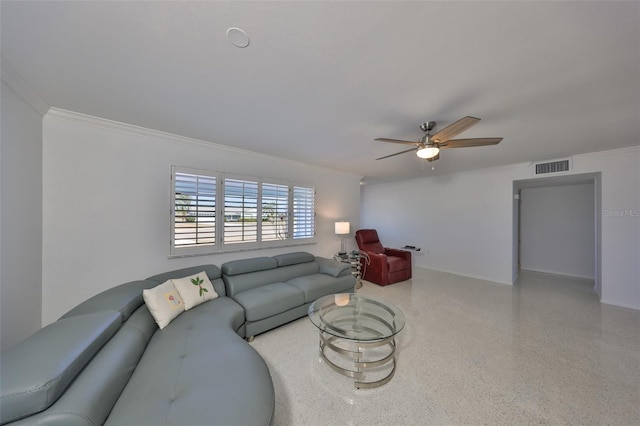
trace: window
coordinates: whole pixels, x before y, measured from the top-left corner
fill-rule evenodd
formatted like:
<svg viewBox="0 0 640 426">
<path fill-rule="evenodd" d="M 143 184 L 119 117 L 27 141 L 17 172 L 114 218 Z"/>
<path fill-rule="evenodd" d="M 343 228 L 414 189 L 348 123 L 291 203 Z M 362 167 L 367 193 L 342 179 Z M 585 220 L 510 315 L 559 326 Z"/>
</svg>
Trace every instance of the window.
<svg viewBox="0 0 640 426">
<path fill-rule="evenodd" d="M 273 180 L 183 168 L 172 166 L 172 185 L 171 256 L 181 256 L 261 248 L 294 244 L 309 243 L 315 236 L 315 212 L 314 208 L 315 190 L 311 187 Z"/>
<path fill-rule="evenodd" d="M 183 251 L 188 252 L 199 246 L 215 246 L 216 224 L 216 177 L 208 175 L 175 172 L 173 178 L 174 182 L 173 215 L 172 227 L 173 231 L 173 248 L 188 249 Z"/>
</svg>

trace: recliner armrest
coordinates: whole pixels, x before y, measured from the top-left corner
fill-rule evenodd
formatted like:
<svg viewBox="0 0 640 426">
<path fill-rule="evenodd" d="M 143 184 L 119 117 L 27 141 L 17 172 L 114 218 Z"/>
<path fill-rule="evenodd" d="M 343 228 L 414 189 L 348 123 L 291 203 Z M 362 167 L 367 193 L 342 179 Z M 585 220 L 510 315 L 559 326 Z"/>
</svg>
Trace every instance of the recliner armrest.
<svg viewBox="0 0 640 426">
<path fill-rule="evenodd" d="M 385 248 L 385 253 L 390 256 L 400 257 L 409 260 L 411 259 L 411 252 L 404 250 L 397 249 L 391 248 Z"/>
<path fill-rule="evenodd" d="M 371 275 L 376 276 L 386 276 L 388 273 L 388 263 L 386 254 L 380 253 L 367 252 L 369 258 L 369 262 L 367 265 L 364 259 L 360 260 L 363 264 L 363 269 L 368 277 L 371 273 Z"/>
<path fill-rule="evenodd" d="M 378 264 L 385 265 L 385 269 L 386 269 L 387 261 L 387 255 L 383 253 L 379 253 L 367 252 L 368 255 L 370 260 L 370 264 Z"/>
</svg>

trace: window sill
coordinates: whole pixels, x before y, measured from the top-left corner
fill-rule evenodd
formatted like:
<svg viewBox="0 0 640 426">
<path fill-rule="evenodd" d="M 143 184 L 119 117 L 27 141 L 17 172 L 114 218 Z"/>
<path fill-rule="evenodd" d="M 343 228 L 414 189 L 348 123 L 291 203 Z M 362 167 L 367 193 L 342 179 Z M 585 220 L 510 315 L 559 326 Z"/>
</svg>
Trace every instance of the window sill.
<svg viewBox="0 0 640 426">
<path fill-rule="evenodd" d="M 179 254 L 172 254 L 168 256 L 168 259 L 182 258 L 204 256 L 234 253 L 253 251 L 274 249 L 290 247 L 296 247 L 308 245 L 314 245 L 318 243 L 314 240 L 309 240 L 302 242 L 294 242 L 264 247 L 255 247 L 247 248 L 249 247 L 242 248 L 238 247 L 238 248 L 211 251 L 199 253 Z"/>
</svg>

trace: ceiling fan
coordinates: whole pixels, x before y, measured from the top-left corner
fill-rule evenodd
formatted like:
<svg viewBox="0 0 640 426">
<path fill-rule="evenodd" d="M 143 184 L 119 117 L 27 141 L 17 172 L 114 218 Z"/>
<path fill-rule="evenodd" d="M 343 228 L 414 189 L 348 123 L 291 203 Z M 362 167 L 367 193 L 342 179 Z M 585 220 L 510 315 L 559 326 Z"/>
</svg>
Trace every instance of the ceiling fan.
<svg viewBox="0 0 640 426">
<path fill-rule="evenodd" d="M 460 139 L 451 139 L 479 122 L 480 118 L 466 116 L 441 130 L 434 135 L 430 135 L 430 131 L 434 129 L 436 125 L 436 121 L 428 121 L 421 124 L 420 128 L 427 133 L 418 142 L 414 142 L 394 139 L 380 138 L 374 140 L 379 141 L 409 145 L 414 145 L 413 148 L 375 159 L 380 160 L 415 150 L 417 156 L 431 162 L 439 159 L 439 153 L 440 149 L 451 148 L 458 148 L 482 146 L 493 145 L 497 144 L 504 138 L 482 138 Z"/>
</svg>

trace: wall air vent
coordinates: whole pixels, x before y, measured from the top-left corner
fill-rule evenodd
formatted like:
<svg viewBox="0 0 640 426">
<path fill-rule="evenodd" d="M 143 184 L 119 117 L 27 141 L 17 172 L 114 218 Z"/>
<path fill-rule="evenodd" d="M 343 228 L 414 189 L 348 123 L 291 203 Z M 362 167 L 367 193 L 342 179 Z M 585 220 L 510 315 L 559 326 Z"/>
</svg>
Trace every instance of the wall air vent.
<svg viewBox="0 0 640 426">
<path fill-rule="evenodd" d="M 549 174 L 554 173 L 565 172 L 569 172 L 571 169 L 571 164 L 569 159 L 560 160 L 535 164 L 535 175 Z"/>
</svg>

